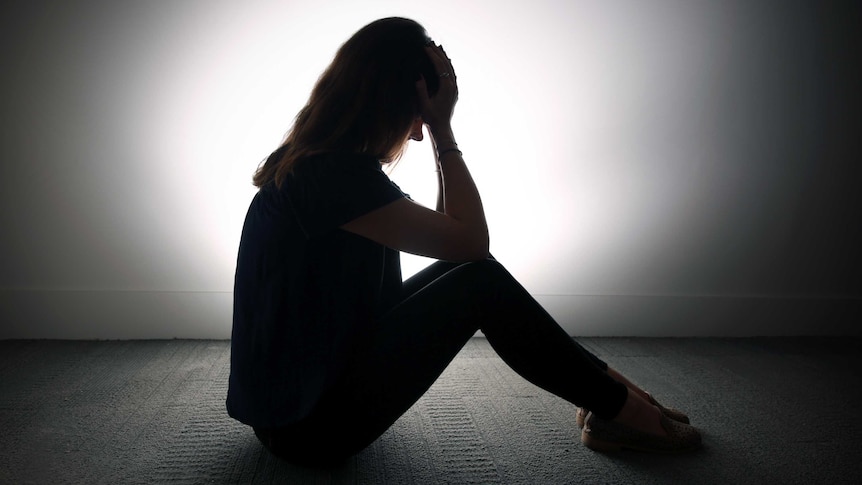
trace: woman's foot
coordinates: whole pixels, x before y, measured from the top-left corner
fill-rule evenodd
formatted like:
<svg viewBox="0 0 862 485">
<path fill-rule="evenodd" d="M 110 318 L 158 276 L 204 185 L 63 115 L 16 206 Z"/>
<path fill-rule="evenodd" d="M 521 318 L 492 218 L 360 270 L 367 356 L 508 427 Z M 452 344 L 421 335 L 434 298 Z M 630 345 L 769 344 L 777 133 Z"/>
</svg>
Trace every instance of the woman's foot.
<svg viewBox="0 0 862 485">
<path fill-rule="evenodd" d="M 624 425 L 612 420 L 604 420 L 591 413 L 587 417 L 585 426 L 582 431 L 581 440 L 590 449 L 599 452 L 614 452 L 624 449 L 628 449 L 647 452 L 666 453 L 684 453 L 694 451 L 701 447 L 701 436 L 697 429 L 689 425 L 673 421 L 662 415 L 660 419 L 660 424 L 664 430 L 664 435 L 658 435 Z"/>
<path fill-rule="evenodd" d="M 615 380 L 624 384 L 630 392 L 633 392 L 660 410 L 662 414 L 671 419 L 686 424 L 690 424 L 690 420 L 687 415 L 678 409 L 665 407 L 656 401 L 651 394 L 640 388 L 614 369 L 608 367 L 607 374 Z M 578 407 L 576 418 L 577 427 L 583 428 L 585 420 L 590 410 Z"/>
<path fill-rule="evenodd" d="M 659 409 L 659 410 L 663 415 L 672 420 L 685 424 L 690 424 L 690 420 L 687 415 L 678 409 L 665 407 L 656 401 L 650 394 L 646 393 L 648 402 Z M 576 413 L 576 423 L 578 427 L 582 429 L 584 427 L 586 418 L 590 411 L 587 409 L 582 407 L 578 407 Z M 628 389 L 632 392 L 631 388 Z"/>
<path fill-rule="evenodd" d="M 680 410 L 673 408 L 669 408 L 665 407 L 656 401 L 653 396 L 647 393 L 647 401 L 651 404 L 658 408 L 662 414 L 672 420 L 685 424 L 690 424 L 690 420 L 688 416 Z"/>
<path fill-rule="evenodd" d="M 661 423 L 661 411 L 638 394 L 630 390 L 628 396 L 624 405 L 617 415 L 612 421 L 629 427 L 635 429 L 660 436 L 666 436 L 667 432 Z"/>
<path fill-rule="evenodd" d="M 645 400 L 649 400 L 649 394 L 613 368 L 608 367 L 606 373 L 615 380 L 619 382 L 624 384 L 630 391 L 634 391 L 636 393 Z"/>
<path fill-rule="evenodd" d="M 623 407 L 617 416 L 611 420 L 604 420 L 591 413 L 587 415 L 582 433 L 582 442 L 591 449 L 598 451 L 614 451 L 625 448 L 646 451 L 675 453 L 691 451 L 700 447 L 701 439 L 699 432 L 691 426 L 668 419 L 661 411 L 635 392 L 630 391 Z"/>
</svg>

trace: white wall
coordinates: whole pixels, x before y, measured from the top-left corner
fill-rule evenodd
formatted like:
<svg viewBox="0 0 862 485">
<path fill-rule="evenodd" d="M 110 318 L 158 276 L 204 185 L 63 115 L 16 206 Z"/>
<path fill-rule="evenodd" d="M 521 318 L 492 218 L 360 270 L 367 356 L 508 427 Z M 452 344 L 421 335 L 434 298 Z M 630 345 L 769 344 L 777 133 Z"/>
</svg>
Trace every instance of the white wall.
<svg viewBox="0 0 862 485">
<path fill-rule="evenodd" d="M 492 252 L 575 335 L 729 335 L 861 334 L 862 288 L 859 113 L 860 9 L 854 2 L 690 1 L 327 1 L 246 2 L 201 0 L 171 2 L 91 1 L 4 3 L 0 24 L 2 131 L 0 135 L 0 338 L 228 338 L 233 267 L 242 218 L 254 191 L 249 178 L 260 160 L 276 146 L 337 47 L 358 28 L 379 16 L 402 15 L 421 21 L 455 61 L 462 93 L 455 119 L 459 140 L 483 193 L 492 233 Z M 415 198 L 433 204 L 434 181 L 428 143 L 413 146 L 391 176 Z M 420 258 L 403 258 L 406 274 L 428 263 Z"/>
</svg>

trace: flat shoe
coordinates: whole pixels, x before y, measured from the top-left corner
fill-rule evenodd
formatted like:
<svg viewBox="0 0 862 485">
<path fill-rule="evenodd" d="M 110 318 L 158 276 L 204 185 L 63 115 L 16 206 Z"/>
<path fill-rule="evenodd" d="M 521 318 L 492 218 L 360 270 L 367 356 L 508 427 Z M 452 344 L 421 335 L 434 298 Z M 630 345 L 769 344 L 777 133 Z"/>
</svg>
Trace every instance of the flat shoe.
<svg viewBox="0 0 862 485">
<path fill-rule="evenodd" d="M 642 431 L 611 421 L 599 418 L 590 412 L 585 419 L 585 425 L 582 431 L 581 440 L 590 449 L 599 452 L 613 452 L 626 449 L 648 452 L 676 454 L 694 451 L 700 448 L 702 442 L 700 433 L 697 429 L 689 425 L 672 420 L 662 414 L 660 418 L 661 425 L 667 431 L 667 436 L 660 436 Z"/>
<path fill-rule="evenodd" d="M 676 409 L 672 408 L 667 408 L 662 405 L 655 400 L 651 394 L 647 393 L 648 398 L 650 403 L 655 406 L 660 410 L 662 414 L 675 421 L 686 424 L 690 424 L 690 420 L 688 416 L 682 412 Z"/>
</svg>

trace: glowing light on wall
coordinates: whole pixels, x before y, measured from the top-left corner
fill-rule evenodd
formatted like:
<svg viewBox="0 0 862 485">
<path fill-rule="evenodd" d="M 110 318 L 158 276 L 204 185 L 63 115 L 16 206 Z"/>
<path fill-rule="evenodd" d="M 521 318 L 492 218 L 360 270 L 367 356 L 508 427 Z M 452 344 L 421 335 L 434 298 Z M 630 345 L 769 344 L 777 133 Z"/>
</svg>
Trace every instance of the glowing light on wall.
<svg viewBox="0 0 862 485">
<path fill-rule="evenodd" d="M 182 2 L 174 5 L 98 2 L 30 11 L 42 33 L 56 38 L 33 53 L 54 76 L 44 79 L 44 90 L 82 101 L 93 128 L 89 133 L 70 133 L 70 125 L 81 122 L 81 110 L 69 109 L 54 121 L 32 121 L 64 144 L 47 149 L 59 153 L 77 150 L 76 156 L 100 183 L 84 178 L 55 182 L 62 204 L 77 207 L 76 224 L 93 226 L 83 231 L 69 227 L 66 243 L 73 239 L 87 257 L 26 262 L 44 267 L 38 272 L 20 265 L 18 286 L 37 285 L 26 276 L 37 274 L 59 286 L 144 290 L 230 291 L 239 234 L 246 207 L 254 192 L 249 179 L 256 166 L 279 142 L 339 45 L 360 27 L 377 18 L 396 15 L 418 19 L 453 58 L 462 92 L 454 120 L 459 141 L 482 192 L 492 233 L 492 252 L 534 292 L 552 294 L 602 290 L 631 280 L 633 265 L 663 242 L 646 234 L 655 220 L 671 225 L 699 182 L 666 185 L 668 174 L 698 157 L 710 143 L 691 120 L 711 111 L 710 69 L 721 47 L 714 42 L 724 20 L 706 7 L 683 7 L 674 2 L 505 2 L 442 1 L 426 4 L 379 0 L 374 2 Z M 413 198 L 432 206 L 436 191 L 428 142 L 412 146 L 392 176 Z M 428 262 L 404 257 L 406 276 Z M 27 112 L 58 111 L 55 104 L 28 107 Z"/>
<path fill-rule="evenodd" d="M 600 270 L 583 265 L 605 251 L 629 253 L 633 248 L 619 247 L 641 223 L 689 196 L 688 189 L 663 188 L 663 198 L 656 201 L 650 178 L 656 158 L 671 141 L 654 136 L 659 127 L 643 117 L 649 111 L 654 118 L 671 108 L 686 113 L 672 98 L 698 96 L 700 64 L 710 26 L 681 10 L 646 7 L 602 8 L 591 2 L 523 2 L 463 12 L 464 2 L 437 3 L 432 7 L 380 1 L 355 8 L 351 2 L 219 4 L 185 10 L 181 19 L 161 25 L 161 42 L 142 45 L 137 37 L 129 37 L 122 51 L 121 71 L 142 103 L 129 107 L 128 116 L 141 120 L 135 128 L 147 142 L 137 145 L 153 155 L 152 173 L 166 205 L 158 210 L 176 217 L 163 236 L 186 234 L 175 242 L 177 262 L 197 262 L 198 285 L 228 289 L 244 209 L 254 190 L 247 182 L 255 166 L 281 139 L 317 77 L 342 41 L 369 20 L 397 14 L 420 20 L 453 57 L 462 89 L 455 119 L 457 134 L 485 199 L 493 236 L 492 251 L 533 289 L 553 293 L 561 275 L 546 277 L 552 267 L 579 267 L 579 275 Z M 435 187 L 428 143 L 412 146 L 392 177 L 418 200 L 433 205 Z M 682 71 L 689 76 L 684 85 L 668 84 L 662 73 L 675 76 Z M 418 270 L 425 260 L 406 257 L 405 275 Z"/>
<path fill-rule="evenodd" d="M 632 304 L 617 320 L 623 329 L 632 318 L 679 296 L 858 295 L 858 225 L 847 214 L 859 197 L 849 165 L 858 166 L 858 134 L 850 132 L 857 115 L 858 6 L 799 2 L 773 9 L 770 2 L 739 0 L 717 2 L 560 0 L 407 2 L 387 0 L 122 2 L 105 0 L 37 1 L 10 4 L 0 22 L 4 122 L 0 174 L 0 317 L 24 315 L 38 306 L 50 321 L 65 322 L 71 310 L 86 323 L 96 302 L 111 300 L 99 324 L 110 330 L 90 335 L 109 337 L 117 313 L 163 305 L 166 334 L 189 314 L 197 314 L 188 336 L 219 318 L 219 338 L 228 332 L 235 257 L 245 210 L 255 191 L 249 180 L 258 163 L 276 147 L 339 45 L 360 27 L 377 18 L 402 15 L 420 21 L 453 58 L 462 94 L 453 119 L 459 142 L 483 196 L 492 236 L 492 252 L 533 294 L 546 299 L 560 316 L 583 315 L 597 323 L 620 305 L 584 307 L 597 298 L 667 297 L 653 307 Z M 429 145 L 413 144 L 391 177 L 418 201 L 433 206 L 436 188 Z M 403 258 L 405 277 L 428 263 L 420 257 Z M 713 308 L 703 298 L 691 309 Z M 778 298 L 771 308 L 787 308 Z"/>
</svg>

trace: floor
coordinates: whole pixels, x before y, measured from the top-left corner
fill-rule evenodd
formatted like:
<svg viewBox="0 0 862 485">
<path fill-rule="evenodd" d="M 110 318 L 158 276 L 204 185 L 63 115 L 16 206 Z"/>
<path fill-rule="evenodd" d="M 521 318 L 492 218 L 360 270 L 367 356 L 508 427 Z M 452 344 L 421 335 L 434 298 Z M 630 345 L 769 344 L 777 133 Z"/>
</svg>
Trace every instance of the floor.
<svg viewBox="0 0 862 485">
<path fill-rule="evenodd" d="M 689 456 L 671 457 L 629 452 L 603 456 L 581 446 L 572 405 L 524 381 L 497 357 L 484 338 L 472 339 L 426 395 L 379 440 L 341 467 L 327 470 L 307 470 L 276 460 L 260 447 L 250 429 L 230 419 L 224 412 L 230 342 L 194 340 L 138 341 L 0 341 L 0 483 L 310 483 L 314 484 L 487 483 L 526 484 L 601 483 L 862 483 L 862 420 L 858 409 L 862 399 L 862 340 L 855 338 L 654 339 L 646 338 L 591 338 L 578 340 L 665 403 L 686 410 L 704 435 L 705 449 Z"/>
</svg>

